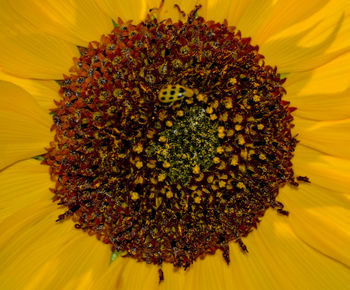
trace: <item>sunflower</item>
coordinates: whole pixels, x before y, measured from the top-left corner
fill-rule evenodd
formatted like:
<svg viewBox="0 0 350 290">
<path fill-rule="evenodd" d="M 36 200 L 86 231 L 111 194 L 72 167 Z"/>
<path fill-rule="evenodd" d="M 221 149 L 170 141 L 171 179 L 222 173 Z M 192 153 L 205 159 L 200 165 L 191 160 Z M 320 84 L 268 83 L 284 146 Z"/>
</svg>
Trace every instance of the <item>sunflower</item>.
<svg viewBox="0 0 350 290">
<path fill-rule="evenodd" d="M 0 156 L 1 236 L 0 241 L 1 289 L 344 289 L 350 284 L 349 180 L 350 84 L 349 1 L 284 1 L 212 1 L 113 1 L 109 0 L 23 1 L 2 1 L 0 12 L 1 28 L 0 65 Z"/>
</svg>

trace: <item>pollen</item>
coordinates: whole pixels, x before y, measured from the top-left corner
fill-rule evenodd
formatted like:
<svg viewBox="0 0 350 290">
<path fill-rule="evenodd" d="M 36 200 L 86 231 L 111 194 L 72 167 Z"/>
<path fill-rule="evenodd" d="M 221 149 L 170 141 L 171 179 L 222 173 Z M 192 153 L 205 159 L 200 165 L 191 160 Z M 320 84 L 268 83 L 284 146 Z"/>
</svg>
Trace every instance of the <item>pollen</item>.
<svg viewBox="0 0 350 290">
<path fill-rule="evenodd" d="M 214 157 L 213 161 L 215 164 L 219 164 L 220 162 L 220 158 L 218 157 Z"/>
<path fill-rule="evenodd" d="M 159 174 L 157 178 L 159 179 L 157 180 L 161 182 L 164 181 L 166 179 L 166 175 L 162 173 L 163 174 Z"/>
<path fill-rule="evenodd" d="M 163 143 L 167 141 L 166 137 L 164 136 L 160 136 L 159 139 L 159 141 Z"/>
<path fill-rule="evenodd" d="M 183 110 L 179 110 L 178 112 L 177 110 L 177 116 L 181 117 L 185 115 L 184 114 Z"/>
<path fill-rule="evenodd" d="M 291 131 L 293 124 L 292 109 L 284 98 L 285 90 L 277 68 L 268 65 L 259 51 L 259 47 L 250 43 L 250 38 L 243 37 L 240 31 L 224 22 L 206 21 L 201 15 L 199 5 L 183 21 L 159 20 L 153 11 L 140 23 L 117 21 L 113 31 L 79 49 L 81 56 L 73 61 L 70 73 L 58 80 L 60 97 L 51 112 L 55 136 L 43 157 L 56 184 L 53 189 L 53 201 L 64 207 L 66 211 L 58 217 L 57 222 L 72 219 L 77 228 L 111 245 L 112 252 L 122 252 L 124 257 L 161 267 L 163 263 L 172 263 L 174 267 L 186 269 L 199 259 L 220 251 L 226 262 L 230 263 L 229 248 L 235 244 L 245 253 L 244 238 L 257 228 L 267 209 L 272 208 L 282 215 L 288 214 L 278 197 L 279 189 L 289 183 L 294 186 L 307 181 L 307 177 L 294 178 L 292 159 L 297 142 Z M 164 278 L 160 268 L 160 278 Z"/>
<path fill-rule="evenodd" d="M 169 168 L 171 166 L 169 162 L 165 161 L 164 163 L 163 161 L 163 167 L 165 168 Z"/>
<path fill-rule="evenodd" d="M 263 130 L 264 126 L 263 124 L 258 124 L 257 127 L 258 130 Z"/>
<path fill-rule="evenodd" d="M 169 127 L 173 126 L 173 122 L 168 120 L 167 122 L 166 120 L 166 126 Z"/>
<path fill-rule="evenodd" d="M 238 144 L 240 145 L 244 145 L 245 144 L 245 140 L 243 135 L 239 134 L 241 135 L 238 135 Z"/>
<path fill-rule="evenodd" d="M 238 187 L 236 188 L 242 189 L 246 188 L 243 182 L 238 182 L 236 186 Z"/>
<path fill-rule="evenodd" d="M 131 199 L 134 201 L 138 199 L 139 199 L 139 194 L 136 192 L 131 192 Z"/>
<path fill-rule="evenodd" d="M 167 191 L 166 196 L 168 199 L 172 198 L 174 196 L 172 191 Z"/>
<path fill-rule="evenodd" d="M 141 153 L 143 150 L 143 145 L 141 144 L 137 144 L 137 145 L 133 147 L 134 152 L 139 153 Z"/>
<path fill-rule="evenodd" d="M 216 151 L 217 151 L 217 153 L 221 154 L 221 153 L 225 152 L 224 151 L 223 147 L 219 146 Z"/>
<path fill-rule="evenodd" d="M 143 166 L 143 162 L 141 161 L 137 161 L 135 165 L 138 169 L 142 168 Z"/>
<path fill-rule="evenodd" d="M 194 202 L 198 204 L 201 202 L 201 198 L 202 197 L 198 196 L 194 198 Z"/>
<path fill-rule="evenodd" d="M 200 173 L 200 168 L 197 164 L 193 169 L 193 173 L 198 174 Z"/>
<path fill-rule="evenodd" d="M 260 97 L 259 95 L 254 95 L 253 98 L 254 102 L 259 102 L 261 98 Z"/>
</svg>

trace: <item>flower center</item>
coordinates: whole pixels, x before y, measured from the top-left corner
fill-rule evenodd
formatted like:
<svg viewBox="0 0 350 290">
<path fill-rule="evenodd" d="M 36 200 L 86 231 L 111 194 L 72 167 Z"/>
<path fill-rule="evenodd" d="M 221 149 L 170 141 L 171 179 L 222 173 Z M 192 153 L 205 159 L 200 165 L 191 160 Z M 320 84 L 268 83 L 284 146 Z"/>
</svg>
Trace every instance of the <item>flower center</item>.
<svg viewBox="0 0 350 290">
<path fill-rule="evenodd" d="M 147 157 L 152 157 L 162 163 L 164 170 L 163 174 L 169 178 L 169 183 L 178 183 L 188 185 L 194 173 L 197 174 L 202 171 L 206 171 L 214 164 L 213 159 L 216 155 L 219 142 L 217 131 L 218 124 L 210 119 L 204 108 L 196 106 L 185 107 L 185 112 L 181 109 L 177 111 L 177 115 L 175 123 L 169 120 L 166 121 L 166 124 L 169 128 L 160 132 L 158 142 L 150 142 L 150 144 L 146 149 Z"/>
<path fill-rule="evenodd" d="M 255 228 L 269 207 L 275 208 L 279 213 L 287 215 L 281 203 L 275 200 L 280 188 L 288 182 L 297 186 L 293 173 L 291 160 L 297 141 L 291 134 L 293 108 L 281 98 L 285 92 L 282 86 L 283 82 L 275 68 L 265 65 L 257 46 L 251 46 L 249 38 L 242 38 L 240 33 L 226 23 L 220 24 L 197 17 L 198 6 L 190 14 L 186 22 L 158 21 L 150 17 L 136 25 L 119 21 L 112 33 L 101 37 L 101 42 L 91 42 L 87 48 L 80 48 L 81 56 L 75 59 L 71 74 L 60 81 L 62 98 L 52 111 L 56 135 L 45 157 L 45 163 L 51 167 L 51 174 L 57 180 L 53 198 L 68 209 L 59 217 L 59 221 L 72 216 L 77 228 L 86 231 L 112 246 L 114 257 L 120 254 L 157 265 L 167 262 L 186 269 L 199 257 L 222 250 L 225 260 L 229 263 L 229 242 L 236 241 L 243 251 L 248 251 L 241 239 Z"/>
</svg>

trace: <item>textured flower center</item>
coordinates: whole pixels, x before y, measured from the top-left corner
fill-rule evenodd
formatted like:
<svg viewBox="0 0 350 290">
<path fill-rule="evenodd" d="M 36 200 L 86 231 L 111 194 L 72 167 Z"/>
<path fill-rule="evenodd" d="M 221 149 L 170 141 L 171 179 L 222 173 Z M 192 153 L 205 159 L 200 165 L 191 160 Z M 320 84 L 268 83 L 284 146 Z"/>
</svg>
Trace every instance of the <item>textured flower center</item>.
<svg viewBox="0 0 350 290">
<path fill-rule="evenodd" d="M 75 60 L 70 76 L 65 76 L 60 89 L 62 98 L 52 111 L 56 135 L 45 157 L 57 182 L 54 191 L 54 200 L 68 209 L 58 220 L 62 220 L 72 216 L 77 228 L 95 235 L 104 242 L 111 244 L 113 252 L 160 266 L 164 261 L 186 269 L 199 257 L 222 250 L 225 260 L 229 263 L 229 242 L 236 241 L 244 251 L 248 251 L 241 239 L 254 229 L 270 206 L 282 214 L 287 214 L 280 202 L 276 201 L 279 189 L 288 182 L 297 185 L 293 175 L 291 159 L 297 142 L 291 134 L 293 109 L 281 98 L 285 92 L 282 86 L 283 82 L 275 68 L 265 65 L 257 47 L 250 44 L 250 39 L 241 37 L 241 33 L 225 23 L 221 24 L 198 17 L 197 8 L 189 14 L 187 22 L 158 21 L 150 17 L 136 25 L 119 21 L 112 33 L 102 37 L 100 42 L 91 42 L 87 48 L 80 48 L 81 56 Z"/>
</svg>

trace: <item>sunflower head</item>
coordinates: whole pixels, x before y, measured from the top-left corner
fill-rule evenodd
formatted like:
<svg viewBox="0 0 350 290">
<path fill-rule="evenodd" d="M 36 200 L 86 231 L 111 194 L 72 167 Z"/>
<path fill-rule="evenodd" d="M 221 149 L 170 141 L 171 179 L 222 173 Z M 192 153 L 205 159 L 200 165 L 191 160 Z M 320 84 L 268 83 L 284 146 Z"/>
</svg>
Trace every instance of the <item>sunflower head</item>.
<svg viewBox="0 0 350 290">
<path fill-rule="evenodd" d="M 96 234 L 99 239 L 111 244 L 113 250 L 146 262 L 160 265 L 164 262 L 171 262 L 177 267 L 187 268 L 199 257 L 222 249 L 225 260 L 229 263 L 228 242 L 237 241 L 244 252 L 248 250 L 240 239 L 256 228 L 267 207 L 277 208 L 280 213 L 287 214 L 281 203 L 276 201 L 279 188 L 288 182 L 295 184 L 291 161 L 296 142 L 291 133 L 293 108 L 281 98 L 285 93 L 282 79 L 275 68 L 265 65 L 257 46 L 250 45 L 250 38 L 242 38 L 240 32 L 224 23 L 208 22 L 198 15 L 199 6 L 190 12 L 186 22 L 160 21 L 149 15 L 146 20 L 136 25 L 119 20 L 111 34 L 102 36 L 100 42 L 91 42 L 87 48 L 80 48 L 81 57 L 75 60 L 70 75 L 60 82 L 62 99 L 52 111 L 56 136 L 45 158 L 57 183 L 54 192 L 56 201 L 68 208 L 59 220 L 72 216 L 77 228 Z"/>
</svg>

